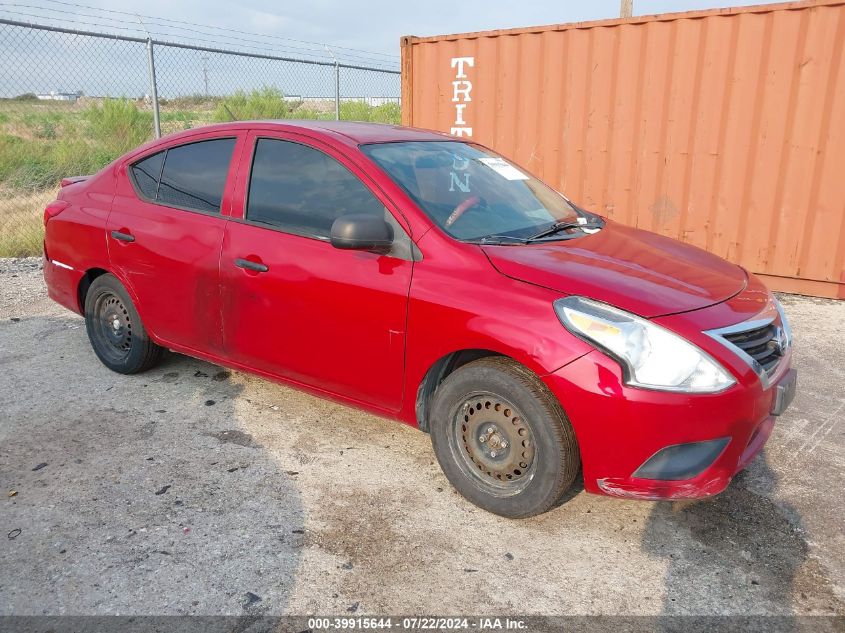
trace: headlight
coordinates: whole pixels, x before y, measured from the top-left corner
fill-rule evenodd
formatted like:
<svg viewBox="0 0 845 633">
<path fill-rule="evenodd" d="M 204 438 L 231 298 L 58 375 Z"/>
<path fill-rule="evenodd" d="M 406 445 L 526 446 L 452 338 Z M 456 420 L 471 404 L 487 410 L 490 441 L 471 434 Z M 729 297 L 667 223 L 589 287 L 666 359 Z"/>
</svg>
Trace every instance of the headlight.
<svg viewBox="0 0 845 633">
<path fill-rule="evenodd" d="M 779 314 L 784 338 L 782 346 L 782 351 L 785 352 L 792 345 L 793 337 L 792 331 L 787 319 L 785 312 L 781 303 L 773 294 L 772 298 L 775 305 L 776 309 Z"/>
<path fill-rule="evenodd" d="M 554 306 L 559 319 L 570 332 L 596 346 L 619 362 L 624 370 L 626 383 L 634 386 L 659 390 L 702 393 L 720 392 L 736 382 L 726 370 L 702 350 L 679 336 L 645 319 L 602 303 L 581 297 L 571 296 L 555 301 Z"/>
</svg>

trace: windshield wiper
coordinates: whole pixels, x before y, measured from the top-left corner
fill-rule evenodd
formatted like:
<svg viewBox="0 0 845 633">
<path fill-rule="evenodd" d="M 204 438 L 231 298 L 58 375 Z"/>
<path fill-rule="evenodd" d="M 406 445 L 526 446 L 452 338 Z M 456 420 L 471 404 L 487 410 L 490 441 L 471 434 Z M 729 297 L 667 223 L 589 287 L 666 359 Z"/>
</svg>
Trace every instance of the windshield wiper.
<svg viewBox="0 0 845 633">
<path fill-rule="evenodd" d="M 498 244 L 506 241 L 514 243 L 520 243 L 522 244 L 527 243 L 527 239 L 510 235 L 504 235 L 506 234 L 498 235 L 494 234 L 485 236 L 484 237 L 472 240 L 464 240 L 468 243 L 484 245 L 487 244 Z"/>
<path fill-rule="evenodd" d="M 537 233 L 523 240 L 528 243 L 547 237 L 568 229 L 575 228 L 584 229 L 582 228 L 593 229 L 601 228 L 601 225 L 596 223 L 584 223 L 568 221 L 559 221 Z"/>
<path fill-rule="evenodd" d="M 494 234 L 471 240 L 463 240 L 468 243 L 484 245 L 487 244 L 500 244 L 506 241 L 510 243 L 521 244 L 527 244 L 533 241 L 544 238 L 564 230 L 572 228 L 600 229 L 604 225 L 600 223 L 583 223 L 567 221 L 559 221 L 537 233 L 528 237 L 520 237 L 504 234 Z"/>
</svg>

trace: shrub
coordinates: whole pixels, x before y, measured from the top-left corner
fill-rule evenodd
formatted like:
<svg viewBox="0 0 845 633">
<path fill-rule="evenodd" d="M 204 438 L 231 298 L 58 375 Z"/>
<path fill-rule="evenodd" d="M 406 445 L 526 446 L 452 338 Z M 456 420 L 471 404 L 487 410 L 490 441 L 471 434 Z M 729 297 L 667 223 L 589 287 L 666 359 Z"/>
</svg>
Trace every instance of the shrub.
<svg viewBox="0 0 845 633">
<path fill-rule="evenodd" d="M 220 99 L 214 111 L 213 120 L 217 122 L 223 122 L 235 120 L 280 119 L 289 117 L 290 109 L 284 99 L 284 95 L 280 90 L 270 87 L 266 87 L 247 93 L 243 91 L 237 91 L 231 96 Z"/>
<path fill-rule="evenodd" d="M 153 127 L 153 113 L 139 110 L 135 103 L 126 99 L 105 99 L 100 107 L 93 103 L 83 114 L 89 125 L 89 135 L 91 139 L 104 145 L 109 149 L 121 150 L 125 151 L 144 143 L 152 137 Z"/>
<path fill-rule="evenodd" d="M 29 141 L 14 136 L 0 134 L 0 186 L 5 189 L 23 192 L 28 192 L 56 186 L 62 178 L 67 176 L 93 174 L 122 153 L 119 149 L 110 149 L 98 146 L 93 146 L 81 139 L 70 137 L 40 142 Z"/>
<path fill-rule="evenodd" d="M 51 112 L 42 112 L 38 111 L 24 116 L 22 120 L 32 131 L 33 136 L 38 139 L 55 140 L 58 136 L 57 128 L 62 122 L 62 116 L 57 113 Z"/>
<path fill-rule="evenodd" d="M 348 101 L 340 103 L 340 112 L 342 120 L 360 121 L 382 123 L 399 124 L 401 120 L 401 110 L 398 103 L 387 103 L 377 106 L 372 106 L 363 101 Z"/>
</svg>

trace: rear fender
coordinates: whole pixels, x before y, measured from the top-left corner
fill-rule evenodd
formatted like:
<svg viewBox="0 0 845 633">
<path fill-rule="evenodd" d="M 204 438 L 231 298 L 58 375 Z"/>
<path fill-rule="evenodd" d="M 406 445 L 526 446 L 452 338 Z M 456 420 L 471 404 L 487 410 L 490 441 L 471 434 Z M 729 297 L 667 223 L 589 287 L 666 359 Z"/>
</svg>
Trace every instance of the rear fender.
<svg viewBox="0 0 845 633">
<path fill-rule="evenodd" d="M 118 280 L 127 292 L 143 323 L 148 322 L 145 316 L 145 308 L 139 300 L 138 296 L 133 286 L 128 280 L 120 271 L 106 267 L 97 267 L 88 270 L 79 275 L 76 287 L 76 298 L 75 303 L 77 307 L 74 311 L 84 315 L 85 299 L 89 287 L 98 277 L 104 274 L 110 274 Z M 147 329 L 147 331 L 151 339 L 158 344 L 164 345 L 156 334 Z"/>
</svg>

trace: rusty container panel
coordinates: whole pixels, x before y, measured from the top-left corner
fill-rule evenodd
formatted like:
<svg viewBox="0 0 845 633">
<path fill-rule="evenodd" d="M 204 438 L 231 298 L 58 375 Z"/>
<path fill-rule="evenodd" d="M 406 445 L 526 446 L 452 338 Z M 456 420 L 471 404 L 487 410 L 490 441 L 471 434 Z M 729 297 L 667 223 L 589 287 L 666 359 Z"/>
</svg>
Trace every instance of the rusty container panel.
<svg viewBox="0 0 845 633">
<path fill-rule="evenodd" d="M 585 207 L 622 222 L 664 234 L 712 251 L 764 277 L 773 289 L 845 299 L 845 2 L 813 1 L 423 38 L 402 37 L 403 123 L 447 132 L 492 146 Z"/>
</svg>

